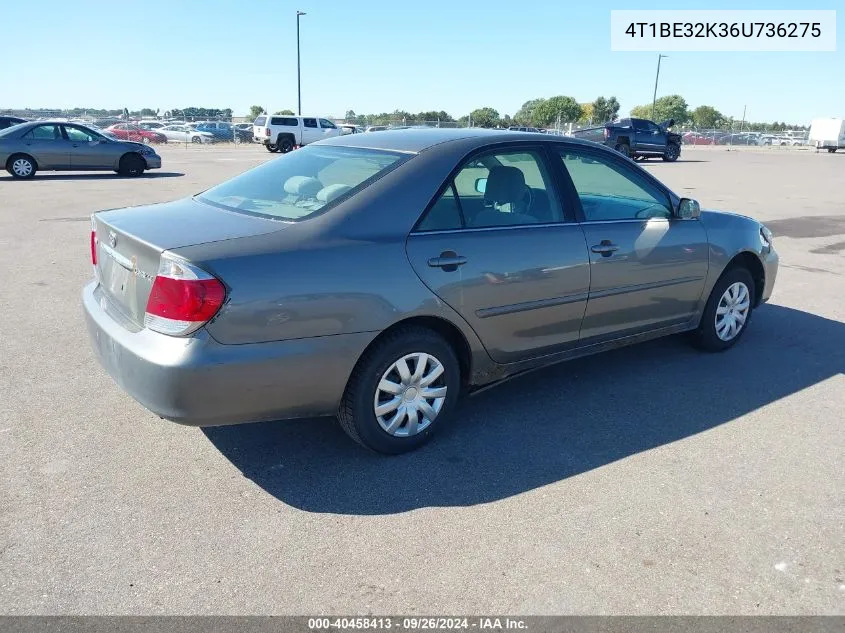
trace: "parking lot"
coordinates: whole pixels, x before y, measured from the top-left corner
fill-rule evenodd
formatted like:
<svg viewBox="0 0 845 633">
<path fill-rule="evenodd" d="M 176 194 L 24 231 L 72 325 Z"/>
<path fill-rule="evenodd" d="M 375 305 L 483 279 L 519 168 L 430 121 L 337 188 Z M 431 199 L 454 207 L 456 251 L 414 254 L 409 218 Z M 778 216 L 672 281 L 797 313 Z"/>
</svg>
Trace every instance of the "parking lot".
<svg viewBox="0 0 845 633">
<path fill-rule="evenodd" d="M 752 326 L 737 347 L 725 354 L 703 355 L 675 337 L 571 362 L 518 379 L 461 403 L 454 423 L 416 453 L 390 458 L 366 452 L 348 439 L 334 420 L 305 420 L 202 430 L 164 422 L 142 408 L 112 382 L 93 357 L 82 315 L 79 292 L 91 275 L 88 214 L 100 209 L 165 201 L 194 193 L 275 156 L 256 146 L 162 148 L 163 168 L 136 180 L 105 174 L 39 173 L 33 181 L 16 181 L 0 174 L 0 502 L 0 614 L 299 614 L 303 613 L 736 614 L 845 614 L 845 191 L 845 155 L 771 149 L 686 148 L 677 164 L 651 160 L 643 165 L 680 194 L 698 199 L 705 208 L 732 210 L 764 220 L 774 233 L 782 264 L 771 302 L 754 314 Z"/>
</svg>

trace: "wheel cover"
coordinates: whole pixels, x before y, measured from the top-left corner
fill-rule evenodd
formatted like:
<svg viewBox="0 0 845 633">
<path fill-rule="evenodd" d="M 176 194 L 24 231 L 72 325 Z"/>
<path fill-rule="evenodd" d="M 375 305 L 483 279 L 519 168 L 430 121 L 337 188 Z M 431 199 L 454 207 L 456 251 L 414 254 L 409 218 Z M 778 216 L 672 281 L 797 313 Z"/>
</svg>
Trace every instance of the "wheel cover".
<svg viewBox="0 0 845 633">
<path fill-rule="evenodd" d="M 715 316 L 715 323 L 716 333 L 719 339 L 726 342 L 733 340 L 741 331 L 744 327 L 750 310 L 750 293 L 748 287 L 742 282 L 735 282 L 726 289 L 718 303 Z"/>
<path fill-rule="evenodd" d="M 13 162 L 12 167 L 12 171 L 17 175 L 23 177 L 29 176 L 32 172 L 32 164 L 27 159 L 19 158 Z"/>
<path fill-rule="evenodd" d="M 391 364 L 382 376 L 377 386 L 374 398 L 374 413 L 381 428 L 391 436 L 400 437 L 411 437 L 423 431 L 430 426 L 439 414 L 446 399 L 447 390 L 444 365 L 435 357 L 423 352 L 416 352 L 406 355 Z"/>
</svg>

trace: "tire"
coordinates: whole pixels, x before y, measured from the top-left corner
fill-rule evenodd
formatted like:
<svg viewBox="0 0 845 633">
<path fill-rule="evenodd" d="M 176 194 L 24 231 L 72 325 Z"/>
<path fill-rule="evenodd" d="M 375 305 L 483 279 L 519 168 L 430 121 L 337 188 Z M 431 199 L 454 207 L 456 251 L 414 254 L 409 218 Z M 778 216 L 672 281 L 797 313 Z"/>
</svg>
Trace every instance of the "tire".
<svg viewBox="0 0 845 633">
<path fill-rule="evenodd" d="M 18 179 L 29 179 L 33 178 L 37 170 L 37 165 L 35 161 L 31 156 L 23 154 L 15 154 L 9 158 L 6 164 L 6 168 L 13 178 Z"/>
<path fill-rule="evenodd" d="M 725 351 L 737 343 L 747 329 L 751 319 L 756 299 L 755 294 L 755 285 L 752 275 L 745 267 L 735 266 L 725 271 L 714 287 L 703 312 L 698 328 L 691 333 L 691 341 L 697 347 L 705 351 L 716 352 Z M 719 335 L 716 321 L 717 313 L 728 290 L 738 285 L 744 286 L 748 297 L 738 305 L 742 305 L 746 300 L 748 305 L 745 317 L 736 333 L 727 340 Z"/>
<path fill-rule="evenodd" d="M 280 136 L 277 140 L 277 146 L 282 153 L 288 153 L 294 149 L 294 144 L 293 140 L 290 136 L 284 137 Z"/>
<path fill-rule="evenodd" d="M 629 143 L 617 143 L 614 149 L 621 154 L 626 157 L 631 158 L 631 151 Z"/>
<path fill-rule="evenodd" d="M 459 361 L 453 348 L 438 334 L 423 327 L 412 326 L 391 332 L 364 353 L 353 371 L 343 396 L 337 416 L 342 428 L 354 441 L 374 451 L 387 454 L 399 454 L 414 450 L 428 441 L 434 432 L 446 423 L 460 391 L 461 377 Z M 414 377 L 420 355 L 426 355 L 422 382 Z M 422 389 L 436 390 L 442 397 L 421 398 L 417 393 Z M 403 381 L 395 367 L 404 359 L 409 379 Z M 424 402 L 430 413 L 436 412 L 432 419 L 415 406 Z M 419 431 L 409 435 L 412 417 L 417 420 Z M 388 407 L 379 419 L 376 413 L 377 402 Z M 392 383 L 392 387 L 386 391 L 378 388 L 385 383 Z M 436 374 L 435 378 L 425 386 L 425 378 Z M 393 430 L 389 429 L 391 423 L 397 425 Z M 415 412 L 410 416 L 402 410 Z M 443 372 L 437 373 L 438 364 Z M 406 402 L 412 406 L 406 409 Z"/>
<path fill-rule="evenodd" d="M 269 152 L 274 153 L 278 152 L 278 147 L 274 144 L 265 144 L 265 147 Z"/>
<path fill-rule="evenodd" d="M 137 177 L 143 174 L 146 167 L 146 164 L 144 160 L 140 155 L 133 153 L 127 153 L 120 159 L 118 172 L 121 176 L 130 177 Z"/>
<path fill-rule="evenodd" d="M 828 152 L 831 153 L 835 153 L 837 149 L 838 148 L 831 147 L 829 149 L 828 147 Z"/>
<path fill-rule="evenodd" d="M 141 137 L 143 144 L 148 145 L 152 142 L 150 138 L 146 137 Z"/>
<path fill-rule="evenodd" d="M 668 145 L 666 151 L 662 157 L 663 160 L 669 162 L 674 162 L 680 157 L 681 150 L 680 146 L 674 143 Z"/>
<path fill-rule="evenodd" d="M 200 144 L 203 142 L 202 141 L 201 137 L 197 136 L 193 136 L 191 140 L 193 144 Z"/>
</svg>

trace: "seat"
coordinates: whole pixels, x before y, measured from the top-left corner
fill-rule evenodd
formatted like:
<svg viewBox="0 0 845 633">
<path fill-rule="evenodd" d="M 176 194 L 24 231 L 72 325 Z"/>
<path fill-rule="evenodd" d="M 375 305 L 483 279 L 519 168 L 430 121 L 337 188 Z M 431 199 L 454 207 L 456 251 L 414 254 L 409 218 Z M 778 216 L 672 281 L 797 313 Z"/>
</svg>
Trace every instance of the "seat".
<svg viewBox="0 0 845 633">
<path fill-rule="evenodd" d="M 477 227 L 503 226 L 527 224 L 536 224 L 540 220 L 528 214 L 531 203 L 531 190 L 526 186 L 523 172 L 516 167 L 499 165 L 492 168 L 488 176 L 484 196 L 486 208 L 476 215 L 472 222 L 472 226 Z"/>
</svg>

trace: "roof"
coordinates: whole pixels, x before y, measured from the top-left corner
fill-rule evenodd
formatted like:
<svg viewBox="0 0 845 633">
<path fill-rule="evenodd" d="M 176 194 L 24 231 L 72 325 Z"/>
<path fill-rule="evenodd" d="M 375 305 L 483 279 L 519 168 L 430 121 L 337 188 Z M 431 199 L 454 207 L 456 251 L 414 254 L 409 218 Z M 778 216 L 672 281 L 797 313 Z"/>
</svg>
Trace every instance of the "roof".
<svg viewBox="0 0 845 633">
<path fill-rule="evenodd" d="M 560 142 L 563 138 L 574 143 L 591 145 L 591 143 L 569 137 L 552 136 L 547 134 L 476 128 L 412 128 L 390 130 L 351 135 L 343 135 L 320 141 L 320 145 L 332 145 L 417 153 L 443 143 L 477 138 L 479 145 L 516 140 L 547 140 Z"/>
</svg>

